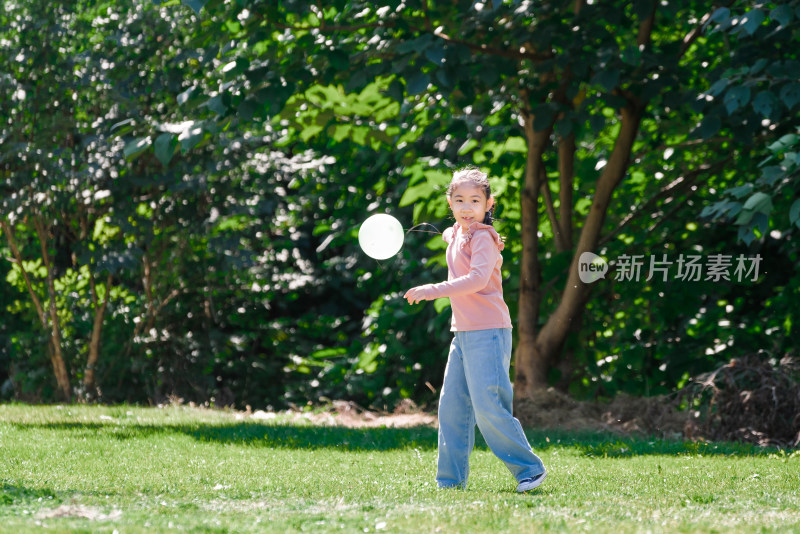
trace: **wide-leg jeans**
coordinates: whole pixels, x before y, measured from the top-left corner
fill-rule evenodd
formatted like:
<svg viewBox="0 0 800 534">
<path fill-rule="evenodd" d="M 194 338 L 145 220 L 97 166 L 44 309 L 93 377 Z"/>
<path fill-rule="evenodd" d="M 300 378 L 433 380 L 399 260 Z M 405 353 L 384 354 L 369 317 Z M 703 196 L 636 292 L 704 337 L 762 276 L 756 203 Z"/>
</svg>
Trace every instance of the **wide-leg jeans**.
<svg viewBox="0 0 800 534">
<path fill-rule="evenodd" d="M 519 422 L 512 414 L 513 391 L 509 377 L 511 350 L 511 328 L 469 331 L 457 331 L 451 344 L 439 404 L 438 460 L 436 481 L 439 487 L 466 486 L 469 470 L 469 458 L 474 446 L 476 424 L 492 452 L 503 461 L 517 481 L 535 476 L 545 471 L 542 461 L 533 452 Z"/>
</svg>

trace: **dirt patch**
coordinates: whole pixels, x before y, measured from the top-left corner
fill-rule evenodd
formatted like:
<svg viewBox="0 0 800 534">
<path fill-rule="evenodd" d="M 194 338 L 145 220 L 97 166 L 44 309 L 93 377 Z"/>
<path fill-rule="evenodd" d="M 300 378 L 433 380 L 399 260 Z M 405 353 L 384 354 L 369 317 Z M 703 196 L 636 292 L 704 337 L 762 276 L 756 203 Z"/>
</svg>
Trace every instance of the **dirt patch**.
<svg viewBox="0 0 800 534">
<path fill-rule="evenodd" d="M 418 426 L 436 426 L 438 422 L 436 415 L 420 410 L 410 399 L 404 399 L 392 413 L 382 412 L 365 409 L 353 402 L 345 401 L 334 401 L 328 411 L 307 416 L 316 423 L 325 423 L 339 425 L 352 428 L 370 428 L 391 427 L 396 428 Z"/>
<path fill-rule="evenodd" d="M 622 435 L 643 434 L 675 439 L 682 438 L 688 415 L 673 408 L 675 404 L 662 397 L 642 398 L 619 395 L 609 404 L 576 401 L 565 394 L 551 388 L 536 393 L 532 398 L 520 400 L 515 408 L 515 415 L 525 427 L 601 431 L 610 432 Z M 259 420 L 271 420 L 289 415 L 291 421 L 352 428 L 400 427 L 427 426 L 438 427 L 438 420 L 433 410 L 421 410 L 410 399 L 404 399 L 393 412 L 383 412 L 366 409 L 350 401 L 333 401 L 329 406 L 311 411 L 292 410 L 279 413 L 258 411 L 244 414 L 237 417 Z"/>
<path fill-rule="evenodd" d="M 259 411 L 238 416 L 238 418 L 247 418 L 257 420 L 272 420 L 288 415 L 293 422 L 308 422 L 319 425 L 340 426 L 351 428 L 378 428 L 382 427 L 397 428 L 420 426 L 438 426 L 438 421 L 436 415 L 420 409 L 409 399 L 405 399 L 391 412 L 382 412 L 366 409 L 351 401 L 334 401 L 328 406 L 310 411 L 292 410 L 280 413 Z"/>
<path fill-rule="evenodd" d="M 107 514 L 98 508 L 78 505 L 62 505 L 57 508 L 43 511 L 37 514 L 37 518 L 42 519 L 67 518 L 80 518 L 100 521 L 117 519 L 122 516 L 121 510 L 113 510 Z"/>
<path fill-rule="evenodd" d="M 611 403 L 585 402 L 575 400 L 552 388 L 538 391 L 530 398 L 518 400 L 515 409 L 515 415 L 524 426 L 536 428 L 555 428 L 567 430 L 587 430 L 611 432 L 622 435 L 638 434 L 677 439 L 682 438 L 688 417 L 687 413 L 676 410 L 673 402 L 665 397 L 633 397 L 622 394 L 616 396 Z"/>
</svg>

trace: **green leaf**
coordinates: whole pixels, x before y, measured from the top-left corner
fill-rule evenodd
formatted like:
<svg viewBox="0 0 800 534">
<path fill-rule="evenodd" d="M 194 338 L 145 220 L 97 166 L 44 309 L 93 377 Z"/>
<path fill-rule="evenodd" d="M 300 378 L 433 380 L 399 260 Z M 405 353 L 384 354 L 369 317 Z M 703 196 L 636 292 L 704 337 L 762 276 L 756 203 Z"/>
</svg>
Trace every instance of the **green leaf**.
<svg viewBox="0 0 800 534">
<path fill-rule="evenodd" d="M 769 64 L 769 60 L 765 58 L 761 58 L 753 64 L 749 69 L 750 75 L 755 75 L 759 73 Z"/>
<path fill-rule="evenodd" d="M 426 90 L 430 82 L 430 78 L 426 73 L 419 72 L 407 80 L 407 89 L 410 95 L 415 95 L 420 94 Z"/>
<path fill-rule="evenodd" d="M 431 46 L 425 49 L 424 55 L 428 60 L 437 65 L 441 65 L 444 61 L 445 56 L 445 52 L 444 47 L 442 43 L 436 43 Z"/>
<path fill-rule="evenodd" d="M 638 46 L 633 45 L 629 45 L 622 51 L 621 58 L 624 63 L 634 66 L 638 66 L 641 61 L 642 57 L 642 53 Z"/>
<path fill-rule="evenodd" d="M 743 28 L 749 35 L 753 35 L 758 28 L 764 21 L 766 18 L 763 9 L 756 8 L 751 10 L 745 15 L 742 18 L 739 23 L 739 27 Z"/>
<path fill-rule="evenodd" d="M 202 126 L 193 126 L 186 132 L 179 137 L 182 153 L 185 153 L 197 146 L 203 139 L 205 135 Z"/>
<path fill-rule="evenodd" d="M 797 143 L 800 138 L 797 134 L 786 134 L 777 141 L 769 145 L 768 149 L 773 152 L 781 152 L 793 146 Z"/>
<path fill-rule="evenodd" d="M 443 68 L 440 68 L 435 70 L 435 77 L 439 82 L 439 87 L 443 89 L 450 89 L 453 85 L 449 74 L 447 70 Z"/>
<path fill-rule="evenodd" d="M 245 58 L 238 58 L 233 61 L 228 63 L 221 67 L 221 71 L 224 75 L 224 80 L 229 80 L 248 70 L 250 66 L 250 61 Z"/>
<path fill-rule="evenodd" d="M 503 152 L 514 152 L 524 154 L 528 152 L 527 143 L 524 137 L 517 136 L 509 136 L 503 145 Z M 469 141 L 474 141 L 477 146 L 477 141 L 473 139 Z"/>
<path fill-rule="evenodd" d="M 402 104 L 404 100 L 404 89 L 402 83 L 397 80 L 393 80 L 389 86 L 387 90 L 387 94 L 392 98 Z"/>
<path fill-rule="evenodd" d="M 729 217 L 733 217 L 740 213 L 742 209 L 742 205 L 740 202 L 732 201 L 726 201 L 721 208 L 720 213 L 725 214 Z"/>
<path fill-rule="evenodd" d="M 786 27 L 791 23 L 793 16 L 792 8 L 788 4 L 783 4 L 773 9 L 770 13 L 770 18 L 773 20 L 778 22 L 781 26 Z"/>
<path fill-rule="evenodd" d="M 338 348 L 328 348 L 319 350 L 312 353 L 310 355 L 311 358 L 317 358 L 322 359 L 343 356 L 347 354 L 347 349 L 340 347 Z"/>
<path fill-rule="evenodd" d="M 432 34 L 426 33 L 417 38 L 407 41 L 401 43 L 394 49 L 396 53 L 401 54 L 418 52 L 427 48 L 432 43 L 435 38 Z"/>
<path fill-rule="evenodd" d="M 553 122 L 555 114 L 553 109 L 549 104 L 544 104 L 537 107 L 534 111 L 534 117 L 533 126 L 535 131 L 541 131 L 550 127 Z"/>
<path fill-rule="evenodd" d="M 771 212 L 773 206 L 771 197 L 763 192 L 756 192 L 744 203 L 744 211 L 750 210 L 757 212 L 768 214 Z"/>
<path fill-rule="evenodd" d="M 242 102 L 239 106 L 237 110 L 239 117 L 243 120 L 248 121 L 252 119 L 259 108 L 258 104 L 252 99 L 247 99 Z"/>
<path fill-rule="evenodd" d="M 744 210 L 740 212 L 735 224 L 740 226 L 749 224 L 754 216 L 755 212 L 751 210 Z"/>
<path fill-rule="evenodd" d="M 123 150 L 124 155 L 125 159 L 130 160 L 134 159 L 150 147 L 150 137 L 144 137 L 142 138 L 137 138 L 127 143 Z"/>
<path fill-rule="evenodd" d="M 430 197 L 434 191 L 434 184 L 428 181 L 425 181 L 421 183 L 407 188 L 399 202 L 399 207 L 410 205 L 417 201 L 417 200 Z"/>
<path fill-rule="evenodd" d="M 633 10 L 636 17 L 640 19 L 644 19 L 650 16 L 655 6 L 655 0 L 635 0 L 633 3 Z"/>
<path fill-rule="evenodd" d="M 449 307 L 450 307 L 450 298 L 438 298 L 434 300 L 434 307 L 437 313 L 440 313 Z"/>
<path fill-rule="evenodd" d="M 777 165 L 773 165 L 771 166 L 767 166 L 762 169 L 762 173 L 759 179 L 759 183 L 761 183 L 771 187 L 779 180 L 783 178 L 785 175 L 783 168 Z"/>
<path fill-rule="evenodd" d="M 800 198 L 795 200 L 790 209 L 789 214 L 791 224 L 796 224 L 800 229 Z"/>
<path fill-rule="evenodd" d="M 800 83 L 794 82 L 786 84 L 782 87 L 779 96 L 789 110 L 795 107 L 800 101 Z"/>
<path fill-rule="evenodd" d="M 746 86 L 736 86 L 729 89 L 725 95 L 724 102 L 726 108 L 729 114 L 733 114 L 737 110 L 745 106 L 749 102 L 751 94 L 750 88 Z"/>
<path fill-rule="evenodd" d="M 753 100 L 753 109 L 759 114 L 766 118 L 770 118 L 776 109 L 774 95 L 768 91 L 760 91 Z"/>
<path fill-rule="evenodd" d="M 562 137 L 566 137 L 572 132 L 573 128 L 573 124 L 570 119 L 565 117 L 557 121 L 554 129 L 558 136 Z"/>
<path fill-rule="evenodd" d="M 212 111 L 218 115 L 223 116 L 227 112 L 227 108 L 224 103 L 222 94 L 218 94 L 207 101 L 205 105 Z"/>
<path fill-rule="evenodd" d="M 727 87 L 730 82 L 728 78 L 721 78 L 714 83 L 709 89 L 706 93 L 712 96 L 717 96 L 723 92 Z"/>
<path fill-rule="evenodd" d="M 155 155 L 165 168 L 167 167 L 173 156 L 178 143 L 176 136 L 170 133 L 163 133 L 157 137 L 154 146 Z"/>
<path fill-rule="evenodd" d="M 748 219 L 748 223 L 739 227 L 737 238 L 749 246 L 755 238 L 753 231 L 753 226 Z"/>
<path fill-rule="evenodd" d="M 608 91 L 612 91 L 619 83 L 620 73 L 620 69 L 606 67 L 598 71 L 592 79 L 590 83 L 599 85 Z"/>
<path fill-rule="evenodd" d="M 474 138 L 470 138 L 461 145 L 457 152 L 460 157 L 479 146 L 479 142 Z"/>
<path fill-rule="evenodd" d="M 741 198 L 746 195 L 750 193 L 753 189 L 753 185 L 748 183 L 744 185 L 728 189 L 726 193 L 736 198 Z"/>
<path fill-rule="evenodd" d="M 605 126 L 606 119 L 602 114 L 598 113 L 589 116 L 589 124 L 592 131 L 595 135 L 601 132 Z"/>
<path fill-rule="evenodd" d="M 187 5 L 188 6 L 195 11 L 196 14 L 199 14 L 203 7 L 207 4 L 209 0 L 182 0 L 183 5 Z"/>
<path fill-rule="evenodd" d="M 718 132 L 721 127 L 721 119 L 717 116 L 709 116 L 704 118 L 695 130 L 693 130 L 692 135 L 703 139 L 709 139 Z"/>
<path fill-rule="evenodd" d="M 714 12 L 710 18 L 710 22 L 722 23 L 723 21 L 727 21 L 730 17 L 730 9 L 726 7 L 721 7 L 714 11 Z"/>
<path fill-rule="evenodd" d="M 111 126 L 110 133 L 114 133 L 119 136 L 125 135 L 131 131 L 135 125 L 134 119 L 131 118 L 118 122 Z"/>
<path fill-rule="evenodd" d="M 328 55 L 328 59 L 332 67 L 337 71 L 342 71 L 346 70 L 349 66 L 349 62 L 350 58 L 346 53 L 339 50 L 332 50 Z"/>
<path fill-rule="evenodd" d="M 178 105 L 182 105 L 189 101 L 195 94 L 197 88 L 193 86 L 178 94 L 177 99 Z"/>
</svg>

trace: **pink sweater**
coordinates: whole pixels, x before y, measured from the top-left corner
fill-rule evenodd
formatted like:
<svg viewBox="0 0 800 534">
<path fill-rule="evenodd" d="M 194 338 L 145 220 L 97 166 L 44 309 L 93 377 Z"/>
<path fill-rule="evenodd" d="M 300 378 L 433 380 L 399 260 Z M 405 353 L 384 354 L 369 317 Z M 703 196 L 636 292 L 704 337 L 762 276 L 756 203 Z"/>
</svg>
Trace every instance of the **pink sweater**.
<svg viewBox="0 0 800 534">
<path fill-rule="evenodd" d="M 448 281 L 424 286 L 426 300 L 446 297 L 450 297 L 452 312 L 452 331 L 465 331 L 512 327 L 509 312 L 503 298 L 501 273 L 502 257 L 500 253 L 505 244 L 492 226 L 474 222 L 465 233 L 458 224 L 444 231 L 443 238 L 448 244 L 446 255 L 448 267 Z"/>
</svg>

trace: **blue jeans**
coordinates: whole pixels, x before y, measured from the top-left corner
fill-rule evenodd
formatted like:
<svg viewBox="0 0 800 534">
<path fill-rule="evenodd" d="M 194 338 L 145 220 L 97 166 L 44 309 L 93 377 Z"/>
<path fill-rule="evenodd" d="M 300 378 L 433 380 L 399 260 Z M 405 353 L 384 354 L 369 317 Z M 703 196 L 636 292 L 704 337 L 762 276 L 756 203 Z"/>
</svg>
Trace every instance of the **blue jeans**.
<svg viewBox="0 0 800 534">
<path fill-rule="evenodd" d="M 533 452 L 519 422 L 512 414 L 513 393 L 509 376 L 511 352 L 511 329 L 490 329 L 473 331 L 456 331 L 451 345 L 439 402 L 438 463 L 436 479 L 438 487 L 466 486 L 469 470 L 469 457 L 474 445 L 476 423 L 492 452 L 503 461 L 518 482 L 546 471 L 542 462 Z"/>
</svg>

